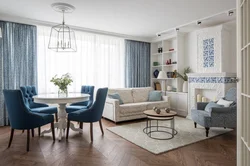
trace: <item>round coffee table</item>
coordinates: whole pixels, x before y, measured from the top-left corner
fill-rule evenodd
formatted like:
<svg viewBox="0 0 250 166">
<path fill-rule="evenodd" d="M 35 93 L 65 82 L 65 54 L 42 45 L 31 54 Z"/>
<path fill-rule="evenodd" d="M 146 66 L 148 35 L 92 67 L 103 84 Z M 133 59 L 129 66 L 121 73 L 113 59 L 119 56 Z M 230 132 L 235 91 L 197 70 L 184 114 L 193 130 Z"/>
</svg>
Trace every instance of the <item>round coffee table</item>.
<svg viewBox="0 0 250 166">
<path fill-rule="evenodd" d="M 147 117 L 146 126 L 143 130 L 143 132 L 147 134 L 150 138 L 161 140 L 168 140 L 174 138 L 174 134 L 175 136 L 177 133 L 177 131 L 175 129 L 175 124 L 174 119 L 177 114 L 175 111 L 171 111 L 168 113 L 163 109 L 162 108 L 160 114 L 158 114 L 153 110 L 148 110 L 144 111 L 144 113 Z M 161 132 L 166 133 L 171 137 L 158 138 L 160 137 L 152 136 L 152 133 L 163 133 Z M 171 125 L 170 127 L 166 126 L 159 126 L 158 120 L 159 121 L 169 121 L 169 120 L 171 121 Z M 156 121 L 156 125 L 154 125 L 150 122 L 154 120 Z M 169 131 L 166 130 L 171 130 L 171 132 Z"/>
</svg>

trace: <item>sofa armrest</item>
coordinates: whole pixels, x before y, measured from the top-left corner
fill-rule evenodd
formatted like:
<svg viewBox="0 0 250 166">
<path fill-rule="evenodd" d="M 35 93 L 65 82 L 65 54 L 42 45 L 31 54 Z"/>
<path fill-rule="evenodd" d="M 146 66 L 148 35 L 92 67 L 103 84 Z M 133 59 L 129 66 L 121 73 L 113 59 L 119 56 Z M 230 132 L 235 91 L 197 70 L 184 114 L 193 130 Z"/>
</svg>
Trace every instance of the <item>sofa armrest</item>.
<svg viewBox="0 0 250 166">
<path fill-rule="evenodd" d="M 119 100 L 117 99 L 112 99 L 107 97 L 106 100 L 103 113 L 103 117 L 104 117 L 111 120 L 115 122 L 117 121 L 117 119 L 119 112 L 120 105 L 119 104 Z"/>
<path fill-rule="evenodd" d="M 208 103 L 209 102 L 197 102 L 197 110 L 204 110 L 205 108 Z"/>
<path fill-rule="evenodd" d="M 106 99 L 106 103 L 112 104 L 115 105 L 119 105 L 119 100 L 117 99 L 112 99 L 107 97 Z"/>
<path fill-rule="evenodd" d="M 163 101 L 165 101 L 169 102 L 171 100 L 169 98 L 171 97 L 167 96 L 162 96 Z"/>
</svg>

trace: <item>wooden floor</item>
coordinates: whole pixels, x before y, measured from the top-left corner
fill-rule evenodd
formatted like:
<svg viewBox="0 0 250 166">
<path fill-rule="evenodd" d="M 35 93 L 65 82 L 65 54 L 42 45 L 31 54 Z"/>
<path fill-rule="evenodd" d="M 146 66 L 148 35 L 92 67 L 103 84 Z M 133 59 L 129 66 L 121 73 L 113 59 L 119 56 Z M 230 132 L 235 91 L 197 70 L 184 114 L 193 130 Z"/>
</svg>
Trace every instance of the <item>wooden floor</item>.
<svg viewBox="0 0 250 166">
<path fill-rule="evenodd" d="M 82 135 L 71 130 L 70 133 L 68 142 L 64 139 L 53 143 L 51 133 L 39 138 L 36 131 L 34 139 L 31 136 L 30 147 L 30 151 L 26 153 L 26 132 L 16 131 L 13 140 L 11 147 L 7 149 L 10 132 L 10 127 L 0 127 L 0 165 L 6 166 L 9 165 L 43 165 L 73 165 L 96 166 L 211 166 L 222 165 L 229 166 L 236 166 L 236 133 L 235 131 L 190 145 L 165 153 L 159 155 L 155 155 L 106 130 L 106 127 L 115 126 L 114 123 L 104 119 L 102 119 L 105 134 L 102 136 L 99 126 L 99 122 L 94 124 L 94 142 L 90 144 L 89 124 L 84 124 L 83 129 L 84 131 Z M 42 130 L 49 127 L 50 126 L 45 126 Z"/>
</svg>

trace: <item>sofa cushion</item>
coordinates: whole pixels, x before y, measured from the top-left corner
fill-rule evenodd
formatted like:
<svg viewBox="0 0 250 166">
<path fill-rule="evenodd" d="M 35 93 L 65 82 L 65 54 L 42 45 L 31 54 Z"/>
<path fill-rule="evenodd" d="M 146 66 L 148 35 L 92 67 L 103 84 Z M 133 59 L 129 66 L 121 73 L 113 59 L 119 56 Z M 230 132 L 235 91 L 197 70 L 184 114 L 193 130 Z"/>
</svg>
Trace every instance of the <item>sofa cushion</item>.
<svg viewBox="0 0 250 166">
<path fill-rule="evenodd" d="M 145 87 L 141 88 L 133 88 L 132 90 L 133 102 L 136 103 L 140 102 L 144 102 L 148 101 L 149 92 L 153 90 L 153 88 L 151 87 Z"/>
<path fill-rule="evenodd" d="M 121 99 L 119 94 L 117 93 L 113 93 L 115 94 L 108 94 L 108 97 L 112 99 L 115 99 L 119 100 L 119 104 L 123 104 L 123 103 L 122 99 Z"/>
<path fill-rule="evenodd" d="M 108 94 L 112 94 L 117 93 L 121 96 L 120 97 L 124 104 L 129 103 L 133 103 L 132 90 L 127 88 L 123 88 L 119 89 L 109 89 Z"/>
<path fill-rule="evenodd" d="M 147 104 L 146 110 L 153 109 L 153 107 L 162 108 L 168 108 L 168 102 L 166 101 L 156 101 L 152 102 L 146 102 Z"/>
<path fill-rule="evenodd" d="M 148 101 L 161 101 L 162 97 L 162 92 L 160 91 L 150 91 L 149 93 L 149 97 Z"/>
<path fill-rule="evenodd" d="M 218 100 L 217 104 L 222 105 L 225 107 L 229 107 L 234 101 L 229 101 L 221 99 L 219 99 L 219 102 Z"/>
<path fill-rule="evenodd" d="M 143 102 L 141 103 L 131 103 L 120 105 L 120 112 L 121 116 L 129 116 L 137 114 L 142 114 L 143 112 L 144 111 L 145 111 L 147 106 L 147 102 Z"/>
</svg>

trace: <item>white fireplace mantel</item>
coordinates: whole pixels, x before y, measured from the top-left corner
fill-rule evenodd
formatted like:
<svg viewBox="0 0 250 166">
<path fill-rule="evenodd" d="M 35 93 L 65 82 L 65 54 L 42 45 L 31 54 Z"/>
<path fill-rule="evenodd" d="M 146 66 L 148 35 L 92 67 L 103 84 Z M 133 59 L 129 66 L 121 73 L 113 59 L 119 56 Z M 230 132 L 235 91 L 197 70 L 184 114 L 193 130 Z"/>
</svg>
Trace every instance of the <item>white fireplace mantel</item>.
<svg viewBox="0 0 250 166">
<path fill-rule="evenodd" d="M 220 72 L 222 73 L 188 73 L 187 76 L 190 77 L 236 77 L 236 73 Z"/>
</svg>

